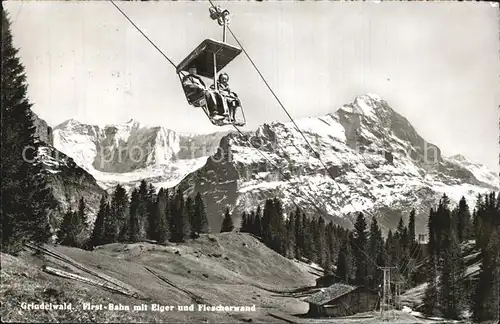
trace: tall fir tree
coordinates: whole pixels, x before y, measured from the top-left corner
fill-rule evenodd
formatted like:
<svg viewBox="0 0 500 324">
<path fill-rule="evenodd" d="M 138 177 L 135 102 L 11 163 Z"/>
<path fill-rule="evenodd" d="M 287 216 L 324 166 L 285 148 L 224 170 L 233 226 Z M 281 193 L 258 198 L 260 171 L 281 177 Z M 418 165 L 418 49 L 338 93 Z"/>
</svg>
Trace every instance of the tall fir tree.
<svg viewBox="0 0 500 324">
<path fill-rule="evenodd" d="M 416 213 L 415 209 L 412 209 L 409 216 L 408 225 L 408 231 L 410 246 L 413 247 L 416 241 L 416 232 L 415 221 Z"/>
<path fill-rule="evenodd" d="M 351 243 L 350 235 L 348 233 L 344 238 L 339 250 L 339 255 L 338 253 L 336 268 L 336 276 L 340 278 L 341 281 L 347 284 L 351 284 L 353 280 L 352 279 L 352 275 L 355 271 L 354 267 L 352 254 Z"/>
<path fill-rule="evenodd" d="M 144 186 L 147 186 L 147 188 L 143 188 L 141 183 L 140 190 L 141 194 L 146 190 L 145 199 L 145 207 L 144 205 L 147 221 L 147 237 L 152 238 L 155 236 L 157 224 L 154 223 L 156 210 L 156 191 L 154 187 L 151 183 L 147 184 L 144 180 Z"/>
<path fill-rule="evenodd" d="M 434 210 L 435 209 L 431 208 L 429 214 L 427 225 L 428 230 L 428 234 L 429 240 L 428 239 L 427 249 L 430 256 L 435 256 L 436 254 L 436 236 L 435 231 L 436 227 L 435 223 L 436 223 L 435 219 L 436 215 Z"/>
<path fill-rule="evenodd" d="M 83 197 L 81 197 L 79 201 L 78 210 L 78 217 L 81 223 L 83 228 L 86 229 L 87 225 L 87 217 L 86 213 L 87 209 L 85 201 Z"/>
<path fill-rule="evenodd" d="M 295 250 L 296 243 L 295 232 L 295 225 L 296 221 L 294 213 L 290 213 L 289 217 L 286 223 L 286 234 L 287 232 L 286 245 L 287 251 L 286 256 L 293 259 L 295 256 Z"/>
<path fill-rule="evenodd" d="M 119 240 L 122 241 L 126 241 L 126 233 L 128 233 L 128 198 L 127 194 L 125 190 L 121 185 L 117 185 L 113 194 L 112 200 L 110 206 L 110 214 L 106 218 L 105 231 L 105 235 L 104 242 L 109 243 L 115 242 Z"/>
<path fill-rule="evenodd" d="M 106 219 L 109 208 L 105 197 L 103 196 L 100 201 L 98 213 L 95 221 L 93 230 L 89 240 L 89 244 L 88 245 L 91 250 L 96 246 L 100 245 L 104 243 L 105 229 Z"/>
<path fill-rule="evenodd" d="M 249 220 L 247 216 L 247 214 L 244 210 L 244 212 L 242 212 L 240 228 L 239 231 L 243 233 L 249 231 Z"/>
<path fill-rule="evenodd" d="M 436 256 L 430 255 L 428 261 L 426 265 L 427 270 L 426 273 L 426 283 L 427 283 L 422 302 L 423 303 L 422 310 L 424 315 L 429 316 L 435 316 L 439 315 L 439 295 L 437 277 L 437 271 Z"/>
<path fill-rule="evenodd" d="M 74 247 L 79 247 L 77 236 L 79 235 L 82 230 L 81 223 L 79 219 L 78 213 L 70 210 L 64 215 L 63 221 L 58 232 L 57 237 L 57 243 L 62 245 Z"/>
<path fill-rule="evenodd" d="M 355 285 L 368 286 L 367 273 L 367 255 L 366 251 L 367 247 L 367 225 L 363 214 L 359 213 L 357 217 L 356 221 L 354 225 L 355 229 L 354 234 L 354 240 L 353 244 L 355 249 L 353 254 L 355 259 L 356 272 L 355 273 Z"/>
<path fill-rule="evenodd" d="M 471 236 L 470 231 L 471 233 L 471 224 L 469 207 L 465 198 L 466 197 L 462 197 L 459 202 L 458 206 L 456 223 L 458 243 L 460 243 L 464 241 L 469 239 Z"/>
<path fill-rule="evenodd" d="M 441 312 L 442 316 L 449 319 L 459 319 L 461 316 L 461 312 L 464 307 L 464 299 L 465 293 L 463 283 L 463 277 L 465 272 L 465 268 L 462 257 L 460 254 L 460 248 L 454 231 L 450 231 L 444 240 L 445 251 L 443 251 L 443 264 L 441 274 L 439 278 L 439 293 Z"/>
<path fill-rule="evenodd" d="M 234 228 L 234 226 L 232 218 L 230 213 L 229 208 L 226 208 L 220 232 L 232 232 Z"/>
<path fill-rule="evenodd" d="M 148 222 L 150 218 L 149 216 L 150 210 L 150 205 L 152 202 L 149 198 L 148 189 L 148 185 L 146 181 L 142 180 L 138 189 L 137 205 L 133 207 L 136 209 L 136 214 L 138 230 L 137 239 L 140 241 L 146 239 L 148 236 L 148 229 L 149 225 Z"/>
<path fill-rule="evenodd" d="M 260 205 L 257 208 L 255 218 L 255 230 L 254 234 L 259 237 L 262 237 L 262 213 Z"/>
<path fill-rule="evenodd" d="M 168 210 L 167 206 L 168 202 L 168 198 L 167 191 L 162 188 L 159 191 L 157 196 L 155 218 L 155 224 L 157 224 L 156 232 L 155 234 L 155 238 L 159 244 L 165 244 L 170 237 L 170 229 L 169 218 L 167 214 Z"/>
<path fill-rule="evenodd" d="M 188 196 L 186 200 L 186 209 L 188 226 L 189 236 L 193 238 L 197 236 L 194 224 L 196 216 L 195 213 L 195 209 L 194 200 L 190 197 Z"/>
<path fill-rule="evenodd" d="M 202 197 L 200 193 L 198 192 L 194 200 L 194 222 L 192 225 L 196 233 L 208 233 L 209 231 L 209 226 L 207 217 L 205 204 Z"/>
<path fill-rule="evenodd" d="M 378 266 L 382 266 L 381 262 L 383 257 L 384 241 L 382 236 L 382 232 L 375 217 L 373 217 L 370 227 L 368 241 L 368 247 L 367 249 L 368 255 L 372 256 L 373 259 L 375 259 L 376 264 L 372 263 L 369 264 L 367 273 L 368 275 L 368 283 L 370 287 L 376 287 L 380 281 L 380 276 L 381 274 Z"/>
<path fill-rule="evenodd" d="M 189 237 L 190 233 L 189 217 L 185 206 L 185 202 L 183 194 L 179 187 L 173 198 L 171 209 L 171 242 L 183 242 Z"/>
<path fill-rule="evenodd" d="M 1 200 L 0 213 L 1 251 L 15 254 L 21 250 L 25 242 L 30 241 L 36 244 L 46 243 L 50 238 L 51 234 L 49 222 L 49 215 L 55 209 L 57 204 L 52 191 L 48 184 L 42 165 L 37 153 L 40 143 L 35 133 L 34 117 L 28 97 L 25 70 L 18 56 L 18 50 L 14 47 L 12 37 L 9 19 L 6 12 L 2 6 L 1 79 L 0 83 L 1 123 L 2 135 L 0 141 L 0 154 L 2 161 L 0 179 Z"/>
<path fill-rule="evenodd" d="M 296 242 L 295 249 L 295 255 L 297 259 L 299 259 L 303 256 L 304 246 L 304 229 L 302 219 L 302 215 L 300 209 L 297 207 L 295 211 L 295 238 Z"/>
<path fill-rule="evenodd" d="M 500 302 L 499 298 L 500 288 L 500 237 L 499 233 L 500 229 L 498 226 L 494 232 L 493 232 L 487 245 L 482 249 L 481 270 L 478 284 L 472 299 L 472 308 L 474 322 L 482 322 L 495 319 L 497 319 Z"/>
<path fill-rule="evenodd" d="M 139 209 L 141 204 L 139 190 L 134 188 L 131 194 L 130 208 L 129 211 L 129 232 L 128 234 L 130 242 L 138 242 L 140 237 L 140 218 Z"/>
</svg>

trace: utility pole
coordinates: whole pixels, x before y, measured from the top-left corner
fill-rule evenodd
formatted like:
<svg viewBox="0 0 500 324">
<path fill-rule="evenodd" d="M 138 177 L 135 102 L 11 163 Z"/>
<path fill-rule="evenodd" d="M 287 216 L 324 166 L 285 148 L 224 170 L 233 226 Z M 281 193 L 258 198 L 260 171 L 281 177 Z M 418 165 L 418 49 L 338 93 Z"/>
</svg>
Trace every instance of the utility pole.
<svg viewBox="0 0 500 324">
<path fill-rule="evenodd" d="M 401 297 L 400 299 L 401 292 L 401 288 L 404 283 L 404 281 L 398 280 L 396 281 L 394 281 L 395 287 L 395 305 L 396 309 L 400 310 L 402 305 L 401 304 Z"/>
<path fill-rule="evenodd" d="M 393 269 L 396 267 L 380 267 L 380 268 L 383 272 L 383 294 L 381 304 L 380 303 L 381 317 L 384 321 L 385 320 L 386 312 L 388 312 L 391 308 L 392 297 L 391 288 L 391 269 Z"/>
</svg>

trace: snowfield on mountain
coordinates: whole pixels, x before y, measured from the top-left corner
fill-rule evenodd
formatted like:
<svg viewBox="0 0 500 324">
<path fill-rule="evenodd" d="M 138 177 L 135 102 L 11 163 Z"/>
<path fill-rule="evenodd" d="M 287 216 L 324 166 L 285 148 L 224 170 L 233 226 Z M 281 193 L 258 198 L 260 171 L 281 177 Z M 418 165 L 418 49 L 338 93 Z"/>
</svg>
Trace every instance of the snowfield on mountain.
<svg viewBox="0 0 500 324">
<path fill-rule="evenodd" d="M 272 122 L 242 136 L 235 132 L 195 135 L 180 134 L 162 127 L 145 127 L 132 120 L 123 125 L 93 126 L 70 120 L 54 128 L 54 147 L 72 157 L 76 163 L 92 175 L 103 188 L 109 191 L 118 183 L 130 188 L 138 185 L 143 178 L 158 188 L 180 186 L 187 194 L 201 192 L 206 202 L 211 228 L 220 228 L 224 207 L 229 206 L 238 224 L 240 212 L 254 207 L 270 196 L 281 197 L 288 211 L 298 205 L 345 226 L 351 226 L 354 212 L 364 211 L 368 216 L 377 216 L 383 228 L 395 227 L 400 217 L 407 218 L 411 208 L 417 206 L 417 232 L 424 232 L 429 209 L 445 192 L 455 204 L 463 195 L 472 205 L 477 194 L 499 189 L 498 174 L 461 156 L 443 157 L 438 147 L 420 136 L 408 120 L 399 114 L 377 95 L 369 94 L 356 97 L 354 101 L 327 115 L 297 119 L 297 124 L 307 141 L 291 122 Z"/>
</svg>

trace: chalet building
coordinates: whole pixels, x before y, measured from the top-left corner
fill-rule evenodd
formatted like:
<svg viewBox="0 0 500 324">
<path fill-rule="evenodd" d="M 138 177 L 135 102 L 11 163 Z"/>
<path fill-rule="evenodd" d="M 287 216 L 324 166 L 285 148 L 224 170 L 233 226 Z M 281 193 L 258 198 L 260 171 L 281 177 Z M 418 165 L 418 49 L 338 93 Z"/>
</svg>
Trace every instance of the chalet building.
<svg viewBox="0 0 500 324">
<path fill-rule="evenodd" d="M 359 287 L 338 283 L 332 285 L 302 300 L 309 303 L 309 311 L 307 315 L 310 317 L 328 317 L 349 316 L 357 313 L 373 311 L 378 307 L 379 296 L 377 292 L 363 287 Z"/>
</svg>

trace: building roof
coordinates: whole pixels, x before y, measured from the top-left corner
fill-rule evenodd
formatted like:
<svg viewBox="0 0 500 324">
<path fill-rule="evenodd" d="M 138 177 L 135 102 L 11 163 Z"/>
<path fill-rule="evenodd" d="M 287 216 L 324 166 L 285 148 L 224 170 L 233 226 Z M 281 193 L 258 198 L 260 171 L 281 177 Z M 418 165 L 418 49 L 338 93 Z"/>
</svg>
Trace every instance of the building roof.
<svg viewBox="0 0 500 324">
<path fill-rule="evenodd" d="M 353 291 L 359 287 L 338 283 L 336 283 L 328 287 L 321 289 L 322 290 L 304 299 L 303 301 L 317 305 L 321 305 L 325 304 L 329 302 Z"/>
</svg>

